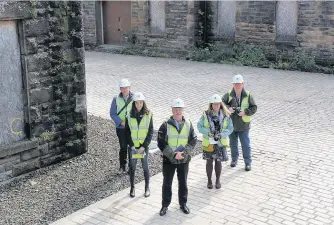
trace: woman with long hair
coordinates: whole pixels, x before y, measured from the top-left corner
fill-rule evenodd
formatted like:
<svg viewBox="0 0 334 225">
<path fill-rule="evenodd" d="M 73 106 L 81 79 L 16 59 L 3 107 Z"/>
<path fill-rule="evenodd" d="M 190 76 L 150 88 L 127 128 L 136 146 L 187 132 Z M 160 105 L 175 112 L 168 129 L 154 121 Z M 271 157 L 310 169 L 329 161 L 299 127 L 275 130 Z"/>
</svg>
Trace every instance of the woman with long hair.
<svg viewBox="0 0 334 225">
<path fill-rule="evenodd" d="M 145 185 L 145 192 L 144 197 L 150 197 L 149 182 L 149 178 L 150 178 L 148 162 L 149 146 L 152 139 L 153 133 L 153 123 L 152 114 L 148 108 L 145 102 L 145 96 L 140 92 L 134 93 L 132 107 L 126 119 L 126 131 L 127 141 L 129 146 L 130 166 L 130 185 L 131 183 L 130 196 L 135 198 L 135 172 L 137 163 L 137 159 L 141 160 L 143 171 L 144 169 Z"/>
<path fill-rule="evenodd" d="M 207 161 L 206 164 L 206 170 L 208 181 L 207 188 L 212 189 L 213 187 L 212 178 L 213 166 L 213 162 L 215 162 L 215 167 L 216 181 L 215 188 L 220 189 L 221 187 L 220 178 L 222 167 L 221 161 L 228 161 L 227 149 L 228 145 L 227 136 L 233 132 L 233 125 L 232 121 L 230 117 L 230 112 L 222 101 L 222 98 L 218 94 L 214 94 L 210 99 L 208 110 L 204 111 L 202 115 L 197 124 L 199 132 L 203 134 L 202 146 L 203 154 L 203 159 Z"/>
</svg>

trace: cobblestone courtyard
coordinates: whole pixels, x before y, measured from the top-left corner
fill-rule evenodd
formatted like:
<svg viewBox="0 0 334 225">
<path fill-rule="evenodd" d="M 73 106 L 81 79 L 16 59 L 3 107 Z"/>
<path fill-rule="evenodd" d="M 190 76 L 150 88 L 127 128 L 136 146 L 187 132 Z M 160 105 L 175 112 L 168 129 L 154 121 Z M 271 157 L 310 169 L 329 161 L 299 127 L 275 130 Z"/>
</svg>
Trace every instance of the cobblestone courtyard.
<svg viewBox="0 0 334 225">
<path fill-rule="evenodd" d="M 145 199 L 141 194 L 145 185 L 139 183 L 136 198 L 132 199 L 128 197 L 129 189 L 122 191 L 54 223 L 57 224 L 208 224 L 334 224 L 334 153 L 333 149 L 334 137 L 334 117 L 331 115 L 334 109 L 334 76 L 299 72 L 243 67 L 167 59 L 117 55 L 94 52 L 86 52 L 87 103 L 89 114 L 109 118 L 109 109 L 112 97 L 118 93 L 118 79 L 128 78 L 132 84 L 132 91 L 142 91 L 146 97 L 149 108 L 153 111 L 155 130 L 159 127 L 163 120 L 171 114 L 170 106 L 172 98 L 181 97 L 186 103 L 185 115 L 196 125 L 201 113 L 208 106 L 208 98 L 215 93 L 222 95 L 231 88 L 231 77 L 237 73 L 243 74 L 246 84 L 246 89 L 251 91 L 258 106 L 258 112 L 254 115 L 250 134 L 253 158 L 252 171 L 246 173 L 241 159 L 236 168 L 230 168 L 228 164 L 224 165 L 222 175 L 222 188 L 218 190 L 207 190 L 206 185 L 205 162 L 198 156 L 192 160 L 189 175 L 189 207 L 192 213 L 186 216 L 178 209 L 176 186 L 174 188 L 172 204 L 166 216 L 161 218 L 158 214 L 161 206 L 161 190 L 162 178 L 161 174 L 152 177 L 151 198 Z"/>
</svg>

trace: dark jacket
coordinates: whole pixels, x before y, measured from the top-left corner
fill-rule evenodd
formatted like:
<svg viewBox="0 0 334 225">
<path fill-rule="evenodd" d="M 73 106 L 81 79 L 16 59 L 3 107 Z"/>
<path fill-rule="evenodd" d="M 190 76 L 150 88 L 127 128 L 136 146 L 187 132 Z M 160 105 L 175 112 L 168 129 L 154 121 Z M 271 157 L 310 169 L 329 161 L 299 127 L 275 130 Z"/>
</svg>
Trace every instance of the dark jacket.
<svg viewBox="0 0 334 225">
<path fill-rule="evenodd" d="M 194 129 L 192 123 L 190 123 L 190 130 L 188 139 L 188 143 L 183 151 L 183 155 L 184 159 L 180 160 L 176 160 L 175 158 L 176 154 L 168 145 L 167 128 L 167 124 L 169 124 L 175 127 L 178 131 L 180 134 L 180 132 L 185 124 L 185 120 L 183 117 L 178 130 L 172 116 L 160 126 L 158 133 L 157 143 L 160 150 L 162 151 L 163 155 L 163 163 L 165 163 L 170 164 L 170 163 L 174 164 L 185 163 L 190 162 L 191 158 L 191 153 L 195 146 L 197 141 L 197 137 L 194 131 Z"/>
<path fill-rule="evenodd" d="M 144 147 L 147 151 L 148 149 L 148 147 L 151 142 L 153 134 L 153 115 L 152 115 L 149 126 L 148 132 L 143 144 L 139 147 Z M 125 124 L 126 134 L 127 142 L 130 147 L 133 147 L 134 145 L 134 144 L 131 137 L 131 131 L 128 123 L 128 119 L 126 117 Z M 139 124 L 143 117 L 143 112 L 138 113 L 137 111 L 134 115 L 131 112 L 130 116 L 131 118 L 135 118 L 137 119 L 137 123 Z"/>
<path fill-rule="evenodd" d="M 112 103 L 110 109 L 110 116 L 111 118 L 114 122 L 116 126 L 116 128 L 120 128 L 123 129 L 125 128 L 121 125 L 122 121 L 118 115 L 117 114 L 118 110 L 120 110 L 121 109 L 117 109 L 116 100 L 117 97 L 119 96 L 123 98 L 122 93 L 120 93 L 120 94 L 114 97 L 112 101 Z M 130 91 L 128 99 L 126 103 L 132 104 L 131 103 L 133 95 L 132 91 L 131 93 Z M 126 111 L 127 109 L 125 108 L 122 110 Z"/>
<path fill-rule="evenodd" d="M 233 122 L 234 130 L 235 131 L 244 131 L 250 129 L 250 122 L 245 122 L 241 119 L 243 118 L 236 114 L 238 113 L 234 113 L 230 115 Z M 245 114 L 246 115 L 251 116 L 255 114 L 257 110 L 257 106 L 251 93 L 250 92 L 249 99 L 249 108 L 244 110 Z M 238 104 L 236 100 L 236 94 L 233 88 L 231 92 L 231 93 L 232 101 L 228 102 L 229 97 L 229 93 L 226 93 L 223 97 L 223 101 L 227 106 L 228 107 L 234 107 L 233 103 L 236 104 Z M 247 94 L 245 90 L 243 88 L 241 95 L 240 106 L 242 102 L 242 100 Z"/>
</svg>

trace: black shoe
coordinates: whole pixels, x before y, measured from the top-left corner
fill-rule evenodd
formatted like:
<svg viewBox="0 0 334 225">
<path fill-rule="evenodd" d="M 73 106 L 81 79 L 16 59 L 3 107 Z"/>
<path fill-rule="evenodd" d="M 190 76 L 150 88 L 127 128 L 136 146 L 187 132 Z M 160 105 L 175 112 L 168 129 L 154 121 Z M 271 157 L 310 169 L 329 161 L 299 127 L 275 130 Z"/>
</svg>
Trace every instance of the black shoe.
<svg viewBox="0 0 334 225">
<path fill-rule="evenodd" d="M 219 180 L 217 180 L 216 183 L 215 187 L 217 188 L 215 189 L 220 189 L 221 188 L 221 184 Z"/>
<path fill-rule="evenodd" d="M 232 167 L 236 167 L 237 163 L 237 161 L 236 160 L 232 160 L 231 164 L 229 165 Z"/>
<path fill-rule="evenodd" d="M 213 189 L 213 186 L 212 181 L 208 181 L 207 188 L 209 189 Z"/>
<path fill-rule="evenodd" d="M 163 216 L 167 213 L 168 207 L 162 207 L 160 211 L 160 216 Z"/>
<path fill-rule="evenodd" d="M 180 205 L 180 209 L 186 214 L 189 214 L 190 212 L 189 208 L 185 205 L 181 206 Z"/>
<path fill-rule="evenodd" d="M 251 165 L 249 164 L 250 165 L 246 165 L 245 168 L 246 171 L 250 171 L 251 169 Z"/>
<path fill-rule="evenodd" d="M 130 192 L 130 197 L 133 197 L 131 198 L 135 197 L 135 188 L 133 187 L 131 187 Z"/>
<path fill-rule="evenodd" d="M 144 196 L 147 197 L 151 196 L 150 195 L 150 190 L 147 186 L 147 188 L 145 188 L 145 192 Z"/>
</svg>

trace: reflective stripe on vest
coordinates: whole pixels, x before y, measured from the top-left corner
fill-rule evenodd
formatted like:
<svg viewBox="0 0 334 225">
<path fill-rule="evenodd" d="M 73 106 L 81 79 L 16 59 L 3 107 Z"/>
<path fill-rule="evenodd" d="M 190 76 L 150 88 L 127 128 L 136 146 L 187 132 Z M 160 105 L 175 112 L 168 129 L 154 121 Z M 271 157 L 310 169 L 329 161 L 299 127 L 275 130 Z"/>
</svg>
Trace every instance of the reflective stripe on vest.
<svg viewBox="0 0 334 225">
<path fill-rule="evenodd" d="M 122 121 L 124 121 L 126 116 L 128 112 L 130 112 L 132 105 L 132 100 L 127 106 L 127 107 L 123 109 L 121 113 L 118 115 Z M 119 96 L 116 99 L 116 110 L 118 114 L 118 111 L 122 109 L 125 105 L 126 104 L 123 98 Z"/>
<path fill-rule="evenodd" d="M 150 111 L 149 114 L 144 114 L 139 124 L 138 125 L 137 118 L 132 118 L 128 113 L 128 123 L 131 133 L 131 137 L 135 147 L 137 148 L 141 146 L 140 145 L 144 143 L 146 137 L 148 132 L 152 114 Z"/>
<path fill-rule="evenodd" d="M 206 147 L 209 146 L 210 142 L 209 144 L 209 137 L 207 135 L 203 135 L 202 146 Z M 210 127 L 208 119 L 206 114 L 204 112 L 203 116 L 204 120 L 204 127 L 210 129 Z M 223 124 L 223 128 L 222 126 L 221 132 L 226 129 L 227 129 L 228 125 L 228 118 L 226 117 L 224 117 Z M 228 141 L 226 136 L 225 138 L 221 138 L 220 141 L 222 145 L 226 147 L 227 145 L 228 147 Z"/>
<path fill-rule="evenodd" d="M 242 99 L 241 103 L 240 110 L 243 111 L 249 107 L 249 101 L 248 101 L 250 93 L 249 91 L 246 91 L 246 96 Z M 251 117 L 246 115 L 245 115 L 241 117 L 244 122 L 249 122 L 251 121 Z M 232 98 L 231 94 L 232 90 L 229 91 L 229 96 L 228 103 L 230 103 L 231 99 L 232 101 Z"/>
<path fill-rule="evenodd" d="M 180 132 L 180 134 L 175 127 L 167 123 L 167 129 L 168 143 L 169 147 L 170 147 L 174 150 L 181 145 L 183 145 L 184 146 L 188 144 L 188 139 L 190 131 L 190 121 L 186 120 Z"/>
</svg>

